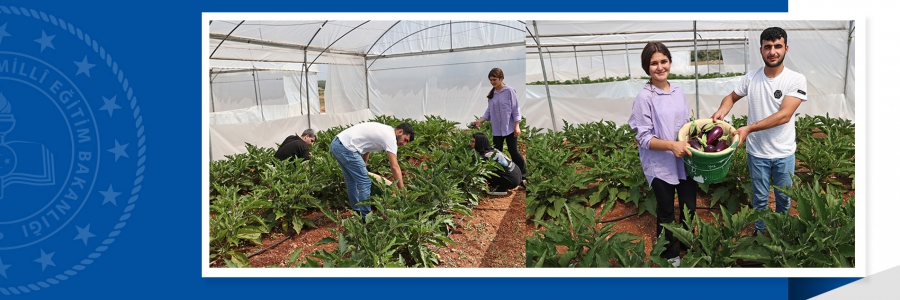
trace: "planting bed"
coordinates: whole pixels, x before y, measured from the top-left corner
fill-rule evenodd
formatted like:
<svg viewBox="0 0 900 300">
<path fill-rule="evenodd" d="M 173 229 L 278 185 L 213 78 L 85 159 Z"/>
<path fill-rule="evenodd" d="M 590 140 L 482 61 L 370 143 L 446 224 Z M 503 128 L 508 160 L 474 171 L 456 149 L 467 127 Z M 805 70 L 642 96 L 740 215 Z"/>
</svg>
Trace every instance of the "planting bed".
<svg viewBox="0 0 900 300">
<path fill-rule="evenodd" d="M 210 267 L 524 267 L 524 240 L 525 236 L 524 189 L 518 188 L 505 197 L 487 196 L 484 176 L 494 167 L 483 163 L 468 147 L 472 131 L 456 129 L 458 124 L 428 115 L 425 121 L 400 120 L 388 117 L 378 117 L 374 121 L 394 126 L 402 122 L 411 122 L 416 132 L 416 140 L 399 148 L 400 163 L 407 189 L 380 186 L 389 192 L 369 199 L 373 209 L 365 223 L 347 207 L 346 193 L 340 168 L 327 151 L 327 143 L 346 126 L 318 132 L 318 142 L 311 147 L 312 160 L 303 162 L 284 162 L 271 159 L 275 148 L 259 148 L 248 145 L 248 153 L 232 156 L 225 161 L 211 162 Z M 386 154 L 373 152 L 368 163 L 369 171 L 378 174 L 390 174 Z M 490 132 L 490 126 L 484 126 L 479 131 Z M 519 150 L 524 154 L 524 139 Z"/>
</svg>

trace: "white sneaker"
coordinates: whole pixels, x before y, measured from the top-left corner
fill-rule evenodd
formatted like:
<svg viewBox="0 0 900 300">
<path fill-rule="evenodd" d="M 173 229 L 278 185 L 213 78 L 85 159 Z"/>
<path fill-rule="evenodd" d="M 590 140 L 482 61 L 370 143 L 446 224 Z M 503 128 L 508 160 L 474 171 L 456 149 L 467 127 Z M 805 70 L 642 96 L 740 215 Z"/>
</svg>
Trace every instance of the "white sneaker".
<svg viewBox="0 0 900 300">
<path fill-rule="evenodd" d="M 672 266 L 673 267 L 678 267 L 680 266 L 681 258 L 679 257 L 675 257 L 667 260 Z"/>
</svg>

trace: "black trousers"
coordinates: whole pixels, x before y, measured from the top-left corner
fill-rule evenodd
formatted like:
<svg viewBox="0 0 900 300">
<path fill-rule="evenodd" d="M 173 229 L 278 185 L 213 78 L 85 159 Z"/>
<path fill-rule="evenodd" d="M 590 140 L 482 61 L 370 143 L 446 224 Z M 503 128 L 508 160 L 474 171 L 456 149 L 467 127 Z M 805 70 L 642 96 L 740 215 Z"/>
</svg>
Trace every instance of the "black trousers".
<svg viewBox="0 0 900 300">
<path fill-rule="evenodd" d="M 502 190 L 508 190 L 516 188 L 522 180 L 521 172 L 517 166 L 511 172 L 501 171 L 495 171 L 496 177 L 491 177 L 487 179 L 488 183 L 490 187 L 497 187 Z"/>
<path fill-rule="evenodd" d="M 525 165 L 525 160 L 522 156 L 518 149 L 517 141 L 517 137 L 515 137 L 514 132 L 506 136 L 493 136 L 493 144 L 494 148 L 498 151 L 503 151 L 503 143 L 505 140 L 509 150 L 510 158 L 516 165 L 521 171 L 523 180 L 526 179 L 527 172 Z"/>
<path fill-rule="evenodd" d="M 685 213 L 689 213 L 693 220 L 696 210 L 696 197 L 697 183 L 692 179 L 680 180 L 678 185 L 673 185 L 657 178 L 654 178 L 651 184 L 652 189 L 655 193 L 657 205 L 657 220 L 656 233 L 658 237 L 664 229 L 660 224 L 674 222 L 675 211 L 674 198 L 677 190 L 680 205 L 682 209 L 681 219 L 681 223 L 684 228 L 692 232 L 690 225 L 685 223 Z M 679 256 L 681 242 L 673 236 L 672 232 L 665 230 L 665 238 L 669 243 L 660 256 L 667 259 Z M 683 206 L 687 206 L 688 212 L 684 211 Z"/>
</svg>

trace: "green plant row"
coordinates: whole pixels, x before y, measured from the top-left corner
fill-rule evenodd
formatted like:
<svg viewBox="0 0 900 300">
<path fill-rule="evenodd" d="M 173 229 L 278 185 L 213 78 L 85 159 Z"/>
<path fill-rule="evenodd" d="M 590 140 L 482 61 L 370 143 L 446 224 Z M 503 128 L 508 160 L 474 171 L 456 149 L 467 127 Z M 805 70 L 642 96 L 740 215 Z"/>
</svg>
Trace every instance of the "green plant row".
<svg viewBox="0 0 900 300">
<path fill-rule="evenodd" d="M 799 216 L 794 217 L 769 211 L 758 212 L 746 206 L 735 213 L 714 214 L 714 220 L 710 222 L 688 216 L 685 220 L 694 230 L 689 231 L 673 223 L 662 224 L 664 228 L 671 230 L 676 238 L 688 247 L 679 267 L 742 267 L 748 265 L 770 267 L 855 267 L 855 197 L 850 197 L 845 201 L 837 189 L 823 188 L 817 183 L 803 185 L 795 178 L 795 188 L 778 188 L 797 201 Z M 672 267 L 660 255 L 668 242 L 661 236 L 657 238 L 649 254 L 644 251 L 644 238 L 628 233 L 616 233 L 611 230 L 615 223 L 598 224 L 599 219 L 606 215 L 604 210 L 598 218 L 594 209 L 584 206 L 567 204 L 558 218 L 550 220 L 538 220 L 534 222 L 545 228 L 526 240 L 526 267 Z M 768 235 L 742 235 L 743 230 L 761 218 L 767 223 Z"/>
<path fill-rule="evenodd" d="M 631 78 L 627 76 L 615 77 L 609 77 L 594 79 L 590 79 L 589 75 L 578 79 L 566 80 L 562 81 L 558 80 L 552 80 L 545 82 L 549 85 L 559 85 L 582 84 L 600 83 L 622 81 L 630 80 Z M 701 79 L 721 78 L 742 76 L 746 73 L 736 72 L 728 72 L 724 74 L 716 72 L 713 73 L 701 74 L 696 78 Z M 676 80 L 683 79 L 695 79 L 695 75 L 683 75 L 673 74 L 669 73 L 668 79 Z M 527 85 L 544 85 L 544 81 L 536 81 L 534 82 L 527 83 Z M 645 80 L 649 80 L 649 76 L 641 76 L 640 79 Z"/>
</svg>

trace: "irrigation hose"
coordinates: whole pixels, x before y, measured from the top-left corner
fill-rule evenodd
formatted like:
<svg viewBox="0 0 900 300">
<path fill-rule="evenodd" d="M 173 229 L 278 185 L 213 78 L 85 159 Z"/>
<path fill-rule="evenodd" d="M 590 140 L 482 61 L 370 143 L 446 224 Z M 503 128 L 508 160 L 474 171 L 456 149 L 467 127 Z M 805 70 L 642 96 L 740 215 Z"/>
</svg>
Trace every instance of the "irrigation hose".
<svg viewBox="0 0 900 300">
<path fill-rule="evenodd" d="M 619 221 L 637 215 L 637 213 L 632 213 L 618 218 L 617 218 L 606 220 L 601 220 L 597 222 L 599 223 L 606 223 L 610 222 Z M 721 209 L 717 207 L 716 207 L 698 206 L 697 209 Z"/>
<path fill-rule="evenodd" d="M 764 265 L 764 263 L 754 262 L 752 263 L 747 263 L 739 264 L 737 265 L 741 267 L 756 266 L 760 266 Z"/>
<path fill-rule="evenodd" d="M 296 233 L 292 233 L 280 241 L 276 243 L 266 247 L 254 253 L 247 256 L 248 259 L 254 256 L 262 253 L 272 248 L 277 246 L 287 240 L 292 238 Z"/>
<path fill-rule="evenodd" d="M 720 209 L 720 207 L 714 207 L 700 206 L 695 207 L 698 209 Z"/>
<path fill-rule="evenodd" d="M 455 226 L 451 227 L 448 233 L 448 236 L 452 235 L 455 230 L 466 218 L 466 216 L 462 216 L 458 222 L 457 221 L 457 226 Z"/>
<path fill-rule="evenodd" d="M 605 223 L 617 221 L 638 215 L 637 214 L 636 212 L 627 215 L 612 219 L 606 220 L 601 220 L 597 222 L 599 223 Z"/>
</svg>

